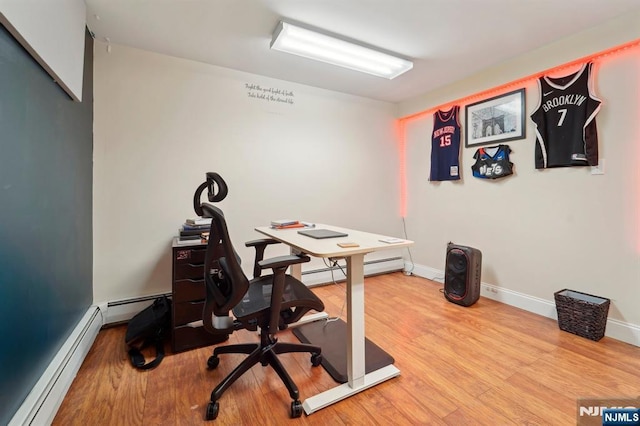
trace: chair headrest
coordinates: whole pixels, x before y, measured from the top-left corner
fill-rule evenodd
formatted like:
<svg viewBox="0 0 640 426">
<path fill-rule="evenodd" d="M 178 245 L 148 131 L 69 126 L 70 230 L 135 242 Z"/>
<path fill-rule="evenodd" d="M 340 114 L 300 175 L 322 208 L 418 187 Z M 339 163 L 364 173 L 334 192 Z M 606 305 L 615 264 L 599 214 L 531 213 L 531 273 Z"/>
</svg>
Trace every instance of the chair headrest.
<svg viewBox="0 0 640 426">
<path fill-rule="evenodd" d="M 218 202 L 223 200 L 227 196 L 228 192 L 228 188 L 224 180 L 218 173 L 212 172 L 206 172 L 206 179 L 208 190 L 208 200 L 211 202 Z M 217 186 L 217 192 L 215 191 Z"/>
<path fill-rule="evenodd" d="M 199 216 L 206 216 L 201 206 L 201 195 L 204 190 L 207 189 L 207 197 L 210 202 L 218 202 L 223 200 L 228 195 L 228 188 L 226 183 L 222 177 L 218 173 L 212 172 L 206 172 L 206 181 L 199 185 L 194 194 L 193 201 L 194 212 Z"/>
</svg>

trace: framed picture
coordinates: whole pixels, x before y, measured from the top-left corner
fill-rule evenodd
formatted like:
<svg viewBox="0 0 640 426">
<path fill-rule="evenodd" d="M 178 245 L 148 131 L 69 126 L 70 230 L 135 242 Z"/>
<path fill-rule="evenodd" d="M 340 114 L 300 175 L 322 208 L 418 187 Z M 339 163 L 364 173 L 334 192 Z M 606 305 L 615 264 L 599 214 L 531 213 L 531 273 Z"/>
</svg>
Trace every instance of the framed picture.
<svg viewBox="0 0 640 426">
<path fill-rule="evenodd" d="M 465 111 L 466 126 L 465 131 L 465 147 L 496 143 L 525 138 L 525 88 L 504 94 L 472 104 L 466 106 Z"/>
</svg>

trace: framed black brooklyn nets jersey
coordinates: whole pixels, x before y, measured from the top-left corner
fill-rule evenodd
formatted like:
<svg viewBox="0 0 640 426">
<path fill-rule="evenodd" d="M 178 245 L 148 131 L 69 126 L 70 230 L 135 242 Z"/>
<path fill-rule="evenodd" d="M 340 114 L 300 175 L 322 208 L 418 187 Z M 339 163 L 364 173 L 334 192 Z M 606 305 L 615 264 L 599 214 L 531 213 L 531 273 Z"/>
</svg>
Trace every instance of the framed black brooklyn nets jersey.
<svg viewBox="0 0 640 426">
<path fill-rule="evenodd" d="M 583 166 L 598 166 L 598 141 L 595 117 L 599 110 L 601 102 L 593 93 L 591 89 L 591 77 L 592 63 L 586 63 L 576 73 L 563 77 L 552 78 L 545 75 L 538 80 L 539 92 L 539 104 L 536 110 L 532 113 L 531 118 L 536 126 L 535 167 L 538 169 L 556 167 Z"/>
</svg>

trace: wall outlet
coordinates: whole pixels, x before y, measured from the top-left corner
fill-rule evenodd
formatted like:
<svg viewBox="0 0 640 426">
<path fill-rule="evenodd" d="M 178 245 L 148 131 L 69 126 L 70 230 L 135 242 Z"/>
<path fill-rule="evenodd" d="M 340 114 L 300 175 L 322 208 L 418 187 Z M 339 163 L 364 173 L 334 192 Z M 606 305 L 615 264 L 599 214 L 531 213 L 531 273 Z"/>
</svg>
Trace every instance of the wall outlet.
<svg viewBox="0 0 640 426">
<path fill-rule="evenodd" d="M 605 160 L 603 159 L 599 159 L 598 162 L 598 166 L 592 166 L 591 169 L 591 174 L 594 175 L 604 175 L 605 173 Z"/>
</svg>

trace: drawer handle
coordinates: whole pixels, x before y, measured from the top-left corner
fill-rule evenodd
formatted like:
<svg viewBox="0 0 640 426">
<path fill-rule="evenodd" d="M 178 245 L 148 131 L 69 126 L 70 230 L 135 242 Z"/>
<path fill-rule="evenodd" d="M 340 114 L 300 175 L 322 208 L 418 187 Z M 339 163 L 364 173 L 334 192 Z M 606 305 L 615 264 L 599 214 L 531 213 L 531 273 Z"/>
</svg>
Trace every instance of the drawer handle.
<svg viewBox="0 0 640 426">
<path fill-rule="evenodd" d="M 188 281 L 193 284 L 200 284 L 204 282 L 204 279 L 187 279 L 182 281 Z"/>
</svg>

